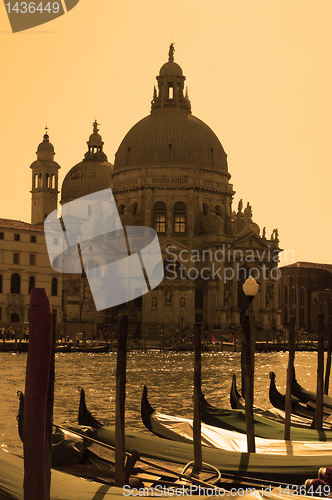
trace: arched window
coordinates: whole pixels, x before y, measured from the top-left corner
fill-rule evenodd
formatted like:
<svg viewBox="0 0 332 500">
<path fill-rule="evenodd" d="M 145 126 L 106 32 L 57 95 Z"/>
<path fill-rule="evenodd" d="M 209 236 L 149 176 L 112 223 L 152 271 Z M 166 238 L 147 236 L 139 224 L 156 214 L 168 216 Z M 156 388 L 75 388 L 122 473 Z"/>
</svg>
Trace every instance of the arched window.
<svg viewBox="0 0 332 500">
<path fill-rule="evenodd" d="M 35 278 L 32 276 L 30 276 L 29 281 L 29 294 L 31 293 L 32 289 L 36 288 L 35 287 Z"/>
<path fill-rule="evenodd" d="M 137 212 L 137 208 L 138 206 L 137 202 L 134 202 L 131 207 L 131 212 L 133 216 L 135 216 Z"/>
<path fill-rule="evenodd" d="M 49 188 L 50 188 L 51 179 L 48 173 L 46 173 L 46 187 Z"/>
<path fill-rule="evenodd" d="M 165 233 L 166 231 L 166 207 L 164 203 L 162 202 L 157 202 L 154 206 L 154 229 L 155 229 L 157 233 Z"/>
<path fill-rule="evenodd" d="M 19 274 L 18 273 L 14 273 L 11 277 L 11 291 L 10 293 L 16 294 L 20 294 L 20 289 L 21 279 Z"/>
<path fill-rule="evenodd" d="M 175 265 L 175 261 L 172 259 L 164 259 L 163 263 L 164 265 L 164 278 L 173 279 L 177 278 L 176 277 Z"/>
<path fill-rule="evenodd" d="M 100 277 L 101 275 L 100 268 L 97 262 L 92 260 L 89 260 L 85 266 L 85 271 L 87 276 L 90 277 Z"/>
<path fill-rule="evenodd" d="M 174 232 L 179 233 L 185 233 L 186 231 L 186 205 L 182 202 L 177 202 L 174 206 Z"/>
<path fill-rule="evenodd" d="M 181 263 L 175 260 L 169 259 L 165 259 L 164 262 L 164 278 L 171 279 L 185 279 L 185 270 Z"/>
<path fill-rule="evenodd" d="M 296 304 L 296 288 L 293 286 L 291 289 L 291 302 L 292 304 Z"/>
<path fill-rule="evenodd" d="M 207 216 L 209 211 L 209 207 L 207 203 L 203 203 L 203 211 L 204 215 L 206 215 Z"/>
<path fill-rule="evenodd" d="M 56 187 L 56 177 L 54 173 L 51 178 L 51 186 L 49 186 L 53 189 L 57 188 Z"/>
<path fill-rule="evenodd" d="M 142 290 L 141 288 L 137 288 L 136 290 L 135 288 L 135 293 L 134 306 L 137 307 L 141 308 L 142 306 Z"/>
<path fill-rule="evenodd" d="M 203 309 L 204 305 L 204 294 L 202 289 L 198 288 L 199 289 L 195 289 L 195 308 L 198 309 Z"/>
<path fill-rule="evenodd" d="M 58 283 L 57 278 L 53 278 L 52 280 L 51 291 L 51 295 L 53 296 L 57 296 L 58 292 Z"/>
<path fill-rule="evenodd" d="M 301 305 L 305 305 L 305 287 L 302 286 L 301 289 Z"/>
<path fill-rule="evenodd" d="M 19 323 L 19 315 L 16 313 L 12 313 L 11 316 L 11 323 Z"/>
<path fill-rule="evenodd" d="M 221 216 L 222 216 L 222 207 L 220 205 L 216 205 L 218 206 L 215 206 L 215 211 L 216 215 Z"/>
<path fill-rule="evenodd" d="M 38 175 L 38 187 L 42 187 L 42 175 L 40 172 Z"/>
<path fill-rule="evenodd" d="M 318 326 L 318 302 L 316 299 L 313 301 L 312 308 L 312 321 L 314 326 Z"/>
<path fill-rule="evenodd" d="M 34 179 L 34 188 L 38 188 L 38 174 L 35 174 Z"/>
</svg>

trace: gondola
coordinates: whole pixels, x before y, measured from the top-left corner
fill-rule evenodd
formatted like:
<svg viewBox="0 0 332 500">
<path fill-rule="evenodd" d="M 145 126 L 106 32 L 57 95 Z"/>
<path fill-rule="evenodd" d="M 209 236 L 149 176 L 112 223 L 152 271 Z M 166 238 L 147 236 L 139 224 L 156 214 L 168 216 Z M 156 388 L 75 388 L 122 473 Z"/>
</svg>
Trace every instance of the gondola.
<svg viewBox="0 0 332 500">
<path fill-rule="evenodd" d="M 91 425 L 87 426 L 86 422 L 79 425 L 56 426 L 52 436 L 52 466 L 55 470 L 98 482 L 103 484 L 114 485 L 115 477 L 115 452 L 97 441 L 95 427 L 98 423 L 86 408 L 83 396 L 81 403 L 83 413 L 85 409 Z M 143 488 L 147 481 L 148 486 L 155 488 L 159 487 L 172 488 L 176 485 L 179 478 L 178 470 L 173 475 L 171 470 L 166 474 L 157 469 L 154 464 L 135 464 L 140 458 L 136 451 L 128 456 L 125 467 L 125 484 L 133 488 Z M 19 412 L 17 417 L 19 434 L 23 443 L 24 394 L 20 391 L 19 395 L 20 401 Z"/>
<path fill-rule="evenodd" d="M 332 454 L 332 441 L 328 441 L 327 433 L 323 431 L 319 434 L 316 430 L 307 429 L 304 431 L 299 429 L 294 431 L 300 433 L 306 432 L 311 437 L 311 441 L 302 439 L 287 441 L 283 439 L 271 439 L 256 437 L 256 450 L 258 454 L 263 454 L 276 456 L 283 455 L 287 455 L 291 452 L 295 456 L 320 456 Z M 177 441 L 189 443 L 193 441 L 193 423 L 192 419 L 171 416 L 153 410 L 150 404 L 147 405 L 147 390 L 145 386 L 143 393 L 142 402 L 142 413 L 143 421 L 146 425 L 149 418 L 148 429 L 156 435 Z M 201 423 L 201 440 L 203 445 L 213 447 L 225 451 L 238 451 L 242 453 L 246 451 L 247 447 L 247 439 L 245 434 Z M 320 441 L 316 440 L 319 436 L 325 441 Z"/>
<path fill-rule="evenodd" d="M 79 477 L 53 469 L 51 471 L 51 483 L 50 500 L 122 500 L 127 496 L 146 496 L 157 499 L 166 500 L 175 495 L 176 491 L 180 491 L 180 494 L 185 495 L 186 487 L 182 485 L 173 483 L 172 489 L 168 490 L 161 487 L 157 488 L 153 488 L 153 479 L 152 475 L 148 481 L 149 488 L 147 490 L 142 483 L 131 490 L 127 484 L 122 488 L 107 484 L 102 484 Z M 26 497 L 23 490 L 24 474 L 24 459 L 0 448 L 0 498 L 4 500 L 24 500 Z M 200 495 L 200 500 L 217 499 L 218 493 L 211 496 L 211 488 L 209 493 Z M 256 500 L 256 496 L 252 495 L 252 500 Z M 237 498 L 233 494 L 232 499 Z"/>
<path fill-rule="evenodd" d="M 259 453 L 250 453 L 235 451 L 226 451 L 208 446 L 202 446 L 202 453 L 203 461 L 221 470 L 222 478 L 229 476 L 234 484 L 238 480 L 256 480 L 263 484 L 271 484 L 272 482 L 288 484 L 303 484 L 306 479 L 317 476 L 317 472 L 320 467 L 328 467 L 332 462 L 332 455 L 325 455 L 293 456 L 291 443 L 287 455 L 279 455 Z M 137 450 L 141 456 L 185 464 L 193 460 L 193 446 L 191 442 L 178 442 L 153 435 L 149 435 L 135 431 L 127 431 L 125 437 L 126 451 Z M 112 446 L 115 444 L 115 431 L 113 427 L 103 426 L 96 430 L 97 436 L 99 440 Z M 327 443 L 319 443 L 324 446 Z"/>
<path fill-rule="evenodd" d="M 312 404 L 309 400 L 306 404 L 300 402 L 298 398 L 293 395 L 291 397 L 291 413 L 302 417 L 314 419 L 315 413 L 315 404 Z M 282 395 L 277 389 L 275 383 L 275 373 L 270 371 L 270 384 L 269 395 L 271 404 L 275 407 L 284 411 L 285 409 L 285 395 Z M 323 406 L 323 421 L 330 421 L 332 413 L 332 408 L 327 407 Z"/>
<path fill-rule="evenodd" d="M 245 412 L 241 410 L 227 410 L 215 408 L 207 402 L 203 395 L 202 402 L 202 444 L 230 450 L 243 450 L 243 446 L 246 447 L 246 429 Z M 141 414 L 144 425 L 152 432 L 160 437 L 184 441 L 192 441 L 192 420 L 175 417 L 159 413 L 152 408 L 147 397 L 147 389 L 144 385 L 141 401 Z M 284 425 L 267 418 L 254 415 L 255 435 L 259 438 L 257 447 L 263 449 L 267 453 L 272 453 L 275 447 L 275 453 L 282 453 L 284 442 Z M 291 441 L 302 442 L 306 448 L 306 443 L 313 442 L 317 443 L 329 441 L 330 445 L 326 444 L 326 449 L 332 449 L 332 431 L 318 431 L 314 429 L 303 429 L 291 427 Z M 292 444 L 294 455 L 298 444 Z M 309 445 L 309 449 L 314 449 Z M 300 452 L 301 446 L 298 446 Z"/>
<path fill-rule="evenodd" d="M 217 427 L 236 431 L 245 434 L 246 430 L 245 410 L 230 410 L 217 408 L 208 403 L 204 397 L 202 399 L 202 421 L 207 424 Z M 284 440 L 285 424 L 274 420 L 254 413 L 255 432 L 255 436 L 270 439 Z M 290 439 L 294 441 L 332 441 L 332 430 L 326 430 L 318 431 L 314 429 L 297 427 L 291 426 L 290 431 Z M 142 401 L 142 405 L 144 396 L 143 394 Z M 147 404 L 148 402 L 146 397 Z"/>
<path fill-rule="evenodd" d="M 302 403 L 306 404 L 311 402 L 316 404 L 317 395 L 315 392 L 305 389 L 297 382 L 295 374 L 295 370 L 293 369 L 292 391 L 292 395 L 296 397 Z M 330 408 L 332 414 L 332 398 L 327 395 L 323 395 L 323 407 Z"/>
<path fill-rule="evenodd" d="M 253 410 L 254 414 L 269 418 L 281 423 L 285 423 L 285 411 L 277 407 L 270 408 L 266 409 L 258 407 L 254 405 Z M 230 395 L 230 401 L 232 409 L 245 409 L 245 401 L 239 393 L 236 386 L 236 377 L 233 373 L 233 377 Z M 310 428 L 313 426 L 313 419 L 311 414 L 311 417 L 307 417 L 291 414 L 291 425 L 295 427 Z M 331 430 L 332 424 L 324 424 L 324 428 Z"/>
</svg>

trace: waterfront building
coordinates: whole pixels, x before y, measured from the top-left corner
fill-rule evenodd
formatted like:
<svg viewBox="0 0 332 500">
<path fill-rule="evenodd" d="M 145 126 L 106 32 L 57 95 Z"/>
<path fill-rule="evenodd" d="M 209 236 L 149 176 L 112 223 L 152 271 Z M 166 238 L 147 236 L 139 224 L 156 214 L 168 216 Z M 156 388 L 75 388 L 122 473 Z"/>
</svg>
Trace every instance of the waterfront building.
<svg viewBox="0 0 332 500">
<path fill-rule="evenodd" d="M 297 262 L 280 268 L 281 274 L 279 293 L 279 299 L 282 324 L 288 326 L 290 316 L 294 316 L 296 327 L 304 331 L 316 333 L 319 322 L 319 315 L 323 316 L 326 327 L 332 331 L 332 265 L 307 262 Z"/>
<path fill-rule="evenodd" d="M 57 205 L 58 183 L 58 171 L 60 167 L 54 160 L 54 149 L 46 133 L 36 152 L 38 159 L 31 164 L 32 173 L 31 206 L 31 224 L 17 220 L 7 219 L 0 219 L 0 327 L 15 326 L 29 321 L 29 307 L 31 290 L 36 287 L 45 288 L 50 299 L 52 309 L 57 323 L 61 324 L 62 304 L 62 275 L 56 272 L 51 268 L 45 242 L 43 223 L 47 214 L 56 209 Z"/>
</svg>

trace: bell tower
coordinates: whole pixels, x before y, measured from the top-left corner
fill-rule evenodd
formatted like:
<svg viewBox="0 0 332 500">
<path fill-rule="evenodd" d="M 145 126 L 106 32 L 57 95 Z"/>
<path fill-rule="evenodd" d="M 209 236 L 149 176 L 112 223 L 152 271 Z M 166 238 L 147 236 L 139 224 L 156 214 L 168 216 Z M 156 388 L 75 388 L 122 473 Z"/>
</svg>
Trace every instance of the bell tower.
<svg viewBox="0 0 332 500">
<path fill-rule="evenodd" d="M 32 169 L 31 210 L 31 224 L 43 224 L 46 217 L 53 211 L 57 209 L 58 193 L 58 170 L 60 169 L 60 165 L 54 161 L 54 156 L 55 154 L 53 145 L 49 142 L 49 138 L 46 126 L 46 132 L 43 138 L 43 142 L 39 144 L 36 154 L 38 159 L 32 163 L 30 167 Z"/>
</svg>

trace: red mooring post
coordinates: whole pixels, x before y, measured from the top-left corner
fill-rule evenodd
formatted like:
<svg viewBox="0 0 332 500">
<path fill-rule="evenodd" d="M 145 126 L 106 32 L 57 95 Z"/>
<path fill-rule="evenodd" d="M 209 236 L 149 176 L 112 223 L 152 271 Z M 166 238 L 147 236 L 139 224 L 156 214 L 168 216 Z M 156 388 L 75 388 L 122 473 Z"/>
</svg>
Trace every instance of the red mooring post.
<svg viewBox="0 0 332 500">
<path fill-rule="evenodd" d="M 51 444 L 53 409 L 53 390 L 51 395 L 49 386 L 53 387 L 53 376 L 49 374 L 54 368 L 52 357 L 52 312 L 48 296 L 45 289 L 37 288 L 31 291 L 30 306 L 29 335 L 29 342 L 26 373 L 24 417 L 23 427 L 24 447 L 24 500 L 48 500 L 50 496 L 51 468 Z"/>
</svg>

